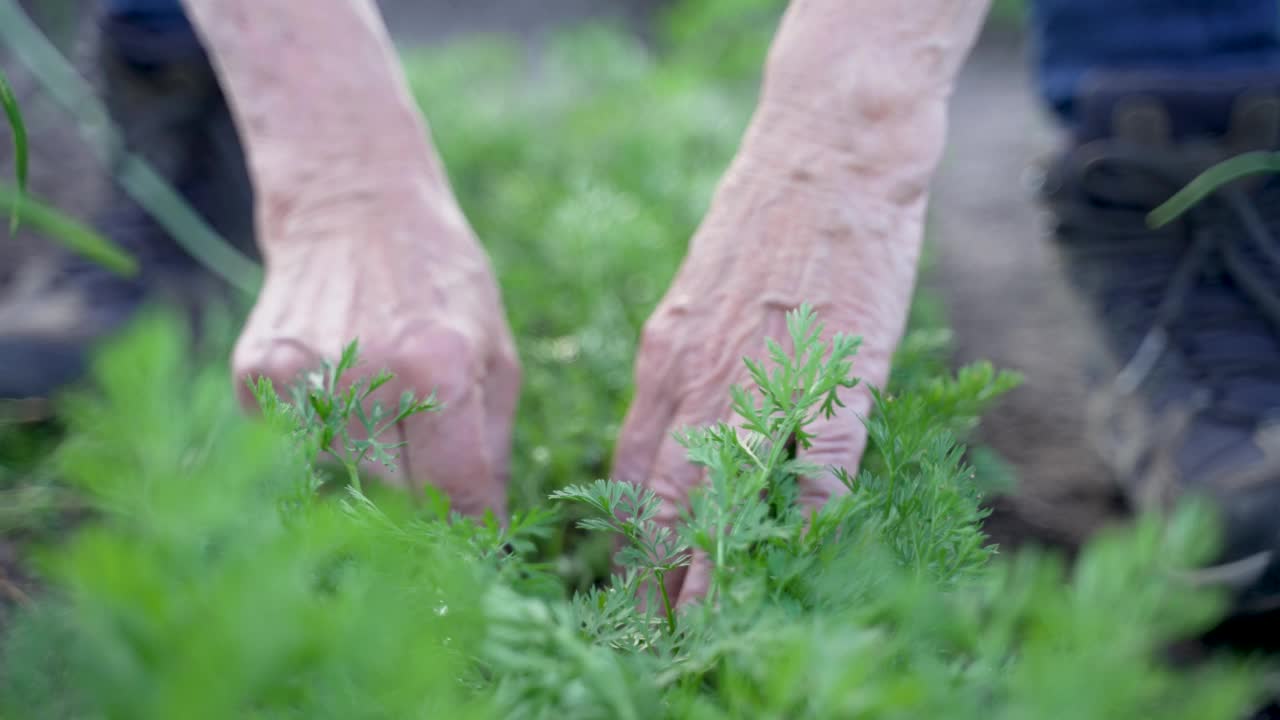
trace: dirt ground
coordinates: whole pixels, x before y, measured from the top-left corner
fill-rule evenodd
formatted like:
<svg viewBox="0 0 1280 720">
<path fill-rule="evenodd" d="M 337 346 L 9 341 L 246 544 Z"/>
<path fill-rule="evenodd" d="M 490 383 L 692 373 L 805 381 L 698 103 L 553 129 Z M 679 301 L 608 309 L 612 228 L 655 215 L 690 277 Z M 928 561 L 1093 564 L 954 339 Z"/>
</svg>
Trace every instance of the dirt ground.
<svg viewBox="0 0 1280 720">
<path fill-rule="evenodd" d="M 952 102 L 948 148 L 932 189 L 929 232 L 940 259 L 930 282 L 944 298 L 956 335 L 958 364 L 984 359 L 1024 374 L 1026 382 L 986 416 L 978 439 L 1000 453 L 1016 469 L 1020 485 L 1016 495 L 996 501 L 988 529 L 1004 545 L 1027 539 L 1074 546 L 1102 524 L 1117 516 L 1121 508 L 1106 470 L 1084 444 L 1081 368 L 1090 333 L 1055 269 L 1045 223 L 1035 203 L 1033 185 L 1037 163 L 1055 148 L 1058 133 L 1036 97 L 1021 35 L 1006 28 L 989 28 L 964 69 Z"/>
</svg>

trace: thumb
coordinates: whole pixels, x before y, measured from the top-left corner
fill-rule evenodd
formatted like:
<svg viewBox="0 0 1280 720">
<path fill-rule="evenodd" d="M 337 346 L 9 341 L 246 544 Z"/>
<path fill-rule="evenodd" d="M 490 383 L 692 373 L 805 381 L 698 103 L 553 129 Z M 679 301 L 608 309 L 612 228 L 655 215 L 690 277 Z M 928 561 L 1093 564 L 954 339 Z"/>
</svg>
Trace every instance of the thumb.
<svg viewBox="0 0 1280 720">
<path fill-rule="evenodd" d="M 254 389 L 259 380 L 264 378 L 270 381 L 277 394 L 285 393 L 301 376 L 319 365 L 319 354 L 303 344 L 294 340 L 276 339 L 262 341 L 246 334 L 242 336 L 233 352 L 232 361 L 232 378 L 236 397 L 244 410 L 251 413 L 259 409 Z"/>
<path fill-rule="evenodd" d="M 447 396 L 441 393 L 444 405 L 439 412 L 418 414 L 402 421 L 405 444 L 401 451 L 401 470 L 410 485 L 416 488 L 428 484 L 441 490 L 447 495 L 453 508 L 463 515 L 476 517 L 491 509 L 500 521 L 506 522 L 506 488 L 489 455 L 490 444 L 487 432 L 483 390 L 475 383 Z"/>
</svg>

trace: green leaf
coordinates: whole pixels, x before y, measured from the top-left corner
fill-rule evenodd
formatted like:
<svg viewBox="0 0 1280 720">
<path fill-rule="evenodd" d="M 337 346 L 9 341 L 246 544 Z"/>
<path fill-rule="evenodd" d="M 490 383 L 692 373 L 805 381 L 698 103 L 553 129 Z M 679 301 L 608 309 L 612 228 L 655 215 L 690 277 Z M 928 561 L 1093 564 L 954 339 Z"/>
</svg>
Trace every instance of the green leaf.
<svg viewBox="0 0 1280 720">
<path fill-rule="evenodd" d="M 13 196 L 10 225 L 11 234 L 17 231 L 20 215 L 19 211 L 26 189 L 28 173 L 28 142 L 26 128 L 15 96 L 4 74 L 0 71 L 0 107 L 3 107 L 12 134 L 15 157 L 15 172 L 18 190 Z"/>
<path fill-rule="evenodd" d="M 105 237 L 54 207 L 42 203 L 20 189 L 0 184 L 0 201 L 8 200 L 13 206 L 15 230 L 19 219 L 39 231 L 108 269 L 126 277 L 133 277 L 139 270 L 136 260 Z"/>
<path fill-rule="evenodd" d="M 110 119 L 110 114 L 91 86 L 14 0 L 0 0 L 0 39 L 48 93 L 49 98 L 68 112 L 77 122 L 90 150 L 101 164 L 118 173 L 115 178 L 126 192 L 190 255 L 211 271 L 250 296 L 256 295 L 262 283 L 262 267 L 217 232 L 149 162 L 125 150 L 123 138 Z"/>
<path fill-rule="evenodd" d="M 1176 219 L 1197 203 L 1226 184 L 1251 175 L 1280 172 L 1280 153 L 1258 151 L 1242 154 L 1221 162 L 1204 171 L 1169 199 L 1149 213 L 1147 221 L 1150 227 L 1159 228 Z"/>
</svg>

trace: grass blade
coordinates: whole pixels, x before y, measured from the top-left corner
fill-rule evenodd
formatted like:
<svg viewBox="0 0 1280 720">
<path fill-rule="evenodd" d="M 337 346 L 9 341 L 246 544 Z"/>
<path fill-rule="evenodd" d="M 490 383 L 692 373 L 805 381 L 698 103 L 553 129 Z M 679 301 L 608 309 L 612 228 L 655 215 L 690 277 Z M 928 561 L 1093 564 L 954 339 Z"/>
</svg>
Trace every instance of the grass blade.
<svg viewBox="0 0 1280 720">
<path fill-rule="evenodd" d="M 0 105 L 3 109 L 11 131 L 15 157 L 15 172 L 18 191 L 13 197 L 10 224 L 10 233 L 16 233 L 19 222 L 19 210 L 26 188 L 28 172 L 28 142 L 25 124 L 14 93 L 4 74 L 0 71 Z"/>
<path fill-rule="evenodd" d="M 1280 153 L 1259 151 L 1242 154 L 1223 161 L 1204 171 L 1169 199 L 1148 214 L 1148 225 L 1153 228 L 1159 228 L 1174 220 L 1204 198 L 1224 185 L 1250 175 L 1280 172 Z"/>
<path fill-rule="evenodd" d="M 56 208 L 38 201 L 20 189 L 0 184 L 0 201 L 10 201 L 14 208 L 14 225 L 20 220 L 106 268 L 129 278 L 138 272 L 138 264 L 134 258 L 115 245 L 108 239 Z"/>
<path fill-rule="evenodd" d="M 112 172 L 125 190 L 189 254 L 213 273 L 251 297 L 256 295 L 262 281 L 262 267 L 226 240 L 144 159 L 128 151 L 107 110 L 88 83 L 27 15 L 15 0 L 0 0 L 0 43 L 6 44 L 56 102 L 69 112 L 79 125 L 82 134 L 98 161 Z"/>
</svg>

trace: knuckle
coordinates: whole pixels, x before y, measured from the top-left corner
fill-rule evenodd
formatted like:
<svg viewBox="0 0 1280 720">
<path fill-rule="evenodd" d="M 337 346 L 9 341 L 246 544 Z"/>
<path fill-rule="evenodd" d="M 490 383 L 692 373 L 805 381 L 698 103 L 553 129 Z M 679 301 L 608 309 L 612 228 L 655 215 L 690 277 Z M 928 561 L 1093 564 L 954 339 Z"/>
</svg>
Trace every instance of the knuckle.
<svg viewBox="0 0 1280 720">
<path fill-rule="evenodd" d="M 263 378 L 269 381 L 275 394 L 279 397 L 287 397 L 290 391 L 305 373 L 312 369 L 314 354 L 298 343 L 280 340 L 256 342 L 251 339 L 247 342 L 242 338 L 234 348 L 231 361 L 231 368 L 235 397 L 242 408 L 253 413 L 259 405 L 254 390 Z"/>
<path fill-rule="evenodd" d="M 639 351 L 641 355 L 666 355 L 672 353 L 673 345 L 669 326 L 659 314 L 655 313 L 643 325 L 639 341 Z"/>
<path fill-rule="evenodd" d="M 501 347 L 491 356 L 490 372 L 505 383 L 509 383 L 518 388 L 523 380 L 523 370 L 513 349 L 508 347 Z"/>
<path fill-rule="evenodd" d="M 638 387 L 643 388 L 655 384 L 667 385 L 677 366 L 676 358 L 681 352 L 682 341 L 670 316 L 663 309 L 655 312 L 643 326 L 636 357 L 636 376 Z"/>
<path fill-rule="evenodd" d="M 445 326 L 403 333 L 397 341 L 377 355 L 370 358 L 395 375 L 397 388 L 421 394 L 435 392 L 443 399 L 455 399 L 465 393 L 474 382 L 478 371 L 477 364 L 478 355 L 475 343 L 469 335 L 456 328 Z"/>
<path fill-rule="evenodd" d="M 647 354 L 670 355 L 678 351 L 681 339 L 680 329 L 688 318 L 689 311 L 684 302 L 668 298 L 661 302 L 642 326 L 639 344 L 640 353 Z"/>
<path fill-rule="evenodd" d="M 274 383 L 292 383 L 297 377 L 311 368 L 315 360 L 315 353 L 299 343 L 285 340 L 273 340 L 261 343 L 246 343 L 237 345 L 232 357 L 232 369 L 237 378 L 251 380 L 262 378 L 270 379 Z"/>
</svg>

